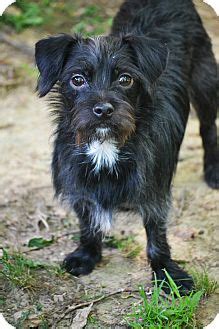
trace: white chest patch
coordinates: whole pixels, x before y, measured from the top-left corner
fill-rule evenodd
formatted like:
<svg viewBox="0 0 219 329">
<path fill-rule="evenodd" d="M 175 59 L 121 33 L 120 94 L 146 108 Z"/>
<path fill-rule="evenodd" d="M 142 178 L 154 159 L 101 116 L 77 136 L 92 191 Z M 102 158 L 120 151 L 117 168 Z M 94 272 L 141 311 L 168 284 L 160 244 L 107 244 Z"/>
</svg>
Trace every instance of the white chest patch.
<svg viewBox="0 0 219 329">
<path fill-rule="evenodd" d="M 118 159 L 118 155 L 119 151 L 118 149 L 115 141 L 111 139 L 112 140 L 107 140 L 103 142 L 96 140 L 91 143 L 87 146 L 87 150 L 86 152 L 88 156 L 89 156 L 93 163 L 95 172 L 98 172 L 101 168 L 106 167 L 111 171 L 116 167 L 116 163 Z"/>
</svg>

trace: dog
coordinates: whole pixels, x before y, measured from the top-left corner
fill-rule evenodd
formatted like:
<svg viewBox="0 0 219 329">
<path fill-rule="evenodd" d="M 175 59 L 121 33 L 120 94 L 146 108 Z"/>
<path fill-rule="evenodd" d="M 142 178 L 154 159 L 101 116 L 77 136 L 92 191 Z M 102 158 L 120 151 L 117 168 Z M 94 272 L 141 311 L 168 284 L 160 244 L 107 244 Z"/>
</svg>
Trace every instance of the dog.
<svg viewBox="0 0 219 329">
<path fill-rule="evenodd" d="M 124 203 L 142 216 L 147 236 L 147 254 L 154 276 L 159 280 L 167 280 L 164 269 L 169 273 L 183 294 L 187 294 L 194 286 L 192 277 L 177 265 L 172 258 L 166 235 L 166 224 L 171 201 L 171 189 L 172 179 L 176 169 L 179 151 L 184 135 L 190 108 L 190 102 L 195 106 L 200 122 L 200 132 L 204 149 L 204 178 L 210 188 L 219 189 L 219 153 L 216 124 L 217 110 L 217 66 L 212 50 L 211 41 L 191 0 L 126 0 L 114 19 L 110 35 L 84 38 L 82 36 L 62 34 L 42 39 L 36 43 L 36 63 L 40 74 L 37 87 L 40 98 L 50 93 L 50 101 L 54 110 L 56 127 L 52 166 L 55 195 L 68 204 L 76 213 L 79 219 L 81 235 L 79 248 L 66 256 L 63 264 L 67 271 L 76 276 L 90 273 L 101 259 L 102 239 L 111 226 L 113 216 Z M 168 287 L 163 288 L 168 293 Z"/>
</svg>

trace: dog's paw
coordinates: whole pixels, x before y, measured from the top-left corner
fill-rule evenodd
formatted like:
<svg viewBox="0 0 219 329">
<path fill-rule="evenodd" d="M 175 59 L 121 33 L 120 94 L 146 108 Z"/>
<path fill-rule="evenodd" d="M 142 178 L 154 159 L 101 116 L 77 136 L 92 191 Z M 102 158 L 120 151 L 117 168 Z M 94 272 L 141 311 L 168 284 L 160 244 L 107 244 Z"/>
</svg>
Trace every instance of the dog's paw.
<svg viewBox="0 0 219 329">
<path fill-rule="evenodd" d="M 181 296 L 186 295 L 188 295 L 194 288 L 194 282 L 191 276 L 186 272 L 179 267 L 175 262 L 171 260 L 167 266 L 166 265 L 165 269 L 173 280 L 177 286 L 180 294 Z M 165 293 L 170 294 L 171 290 L 170 289 L 169 281 L 165 274 L 164 269 L 160 269 L 155 271 L 153 275 L 153 279 L 158 281 L 158 285 L 162 282 L 163 282 L 162 287 Z"/>
<path fill-rule="evenodd" d="M 79 247 L 73 252 L 67 255 L 63 262 L 63 268 L 67 270 L 66 271 L 75 276 L 84 275 L 91 273 L 95 266 L 101 259 L 101 255 L 93 255 L 87 250 L 85 248 Z"/>
<path fill-rule="evenodd" d="M 208 166 L 205 171 L 205 180 L 209 187 L 210 187 L 214 189 L 219 189 L 219 163 L 214 164 L 208 165 Z"/>
</svg>

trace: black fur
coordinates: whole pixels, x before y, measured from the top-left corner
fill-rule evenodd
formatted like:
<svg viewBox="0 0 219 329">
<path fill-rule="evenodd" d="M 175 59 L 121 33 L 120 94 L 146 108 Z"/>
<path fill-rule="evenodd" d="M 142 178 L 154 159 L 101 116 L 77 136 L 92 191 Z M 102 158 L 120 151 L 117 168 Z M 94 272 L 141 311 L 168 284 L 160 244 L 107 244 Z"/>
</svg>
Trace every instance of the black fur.
<svg viewBox="0 0 219 329">
<path fill-rule="evenodd" d="M 217 69 L 211 43 L 191 0 L 129 0 L 124 3 L 114 20 L 110 35 L 91 39 L 78 36 L 61 35 L 41 40 L 36 45 L 36 62 L 40 72 L 38 87 L 39 95 L 43 96 L 51 91 L 51 103 L 55 109 L 55 118 L 57 125 L 52 164 L 53 178 L 56 195 L 69 204 L 76 212 L 80 220 L 81 234 L 80 246 L 64 260 L 64 265 L 69 272 L 75 275 L 90 273 L 97 262 L 101 261 L 101 246 L 102 234 L 101 230 L 107 222 L 111 221 L 112 216 L 125 202 L 142 215 L 148 241 L 147 252 L 152 268 L 158 279 L 165 279 L 164 268 L 168 271 L 177 284 L 181 286 L 182 293 L 186 293 L 192 289 L 193 283 L 191 277 L 172 260 L 166 236 L 166 221 L 171 201 L 171 182 L 177 163 L 179 149 L 182 142 L 190 108 L 190 100 L 194 105 L 200 121 L 200 129 L 204 150 L 204 173 L 207 184 L 213 188 L 219 188 L 219 151 L 217 143 L 216 121 L 217 109 Z M 87 153 L 87 146 L 97 139 L 101 143 L 112 139 L 119 151 L 116 163 L 111 169 L 103 165 L 99 170 L 95 171 L 94 165 Z M 102 103 L 109 104 L 114 111 L 109 117 L 97 118 L 93 111 L 95 107 Z M 129 74 L 134 80 L 133 85 L 127 88 L 121 86 L 118 81 L 123 73 Z M 71 77 L 76 75 L 82 75 L 84 84 L 81 88 L 75 86 Z M 111 128 L 106 136 L 99 136 L 96 129 L 100 127 Z"/>
</svg>

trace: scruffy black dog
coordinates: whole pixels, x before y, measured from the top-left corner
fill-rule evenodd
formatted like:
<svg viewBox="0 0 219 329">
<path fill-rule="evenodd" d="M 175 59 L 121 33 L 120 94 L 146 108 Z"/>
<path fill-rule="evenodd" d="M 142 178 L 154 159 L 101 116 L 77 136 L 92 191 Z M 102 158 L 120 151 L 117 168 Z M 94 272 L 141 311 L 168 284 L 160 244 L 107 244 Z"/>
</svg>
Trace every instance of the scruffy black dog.
<svg viewBox="0 0 219 329">
<path fill-rule="evenodd" d="M 110 35 L 91 38 L 83 38 L 77 35 L 60 35 L 41 40 L 36 45 L 36 62 L 40 72 L 38 90 L 41 97 L 52 91 L 51 96 L 55 111 L 57 127 L 52 166 L 54 184 L 56 193 L 63 201 L 67 201 L 77 214 L 80 220 L 81 236 L 79 247 L 64 259 L 64 266 L 72 275 L 89 274 L 101 259 L 101 240 L 105 232 L 110 228 L 113 214 L 125 203 L 141 214 L 147 235 L 147 252 L 152 268 L 159 280 L 165 279 L 164 267 L 185 293 L 192 289 L 193 279 L 172 260 L 166 234 L 166 221 L 171 202 L 171 182 L 176 167 L 179 149 L 182 142 L 190 107 L 190 99 L 197 111 L 200 122 L 200 129 L 204 150 L 204 174 L 207 184 L 213 188 L 219 188 L 219 151 L 217 143 L 216 121 L 217 109 L 217 70 L 210 40 L 195 9 L 191 0 L 128 0 L 122 6 L 114 21 Z"/>
</svg>

